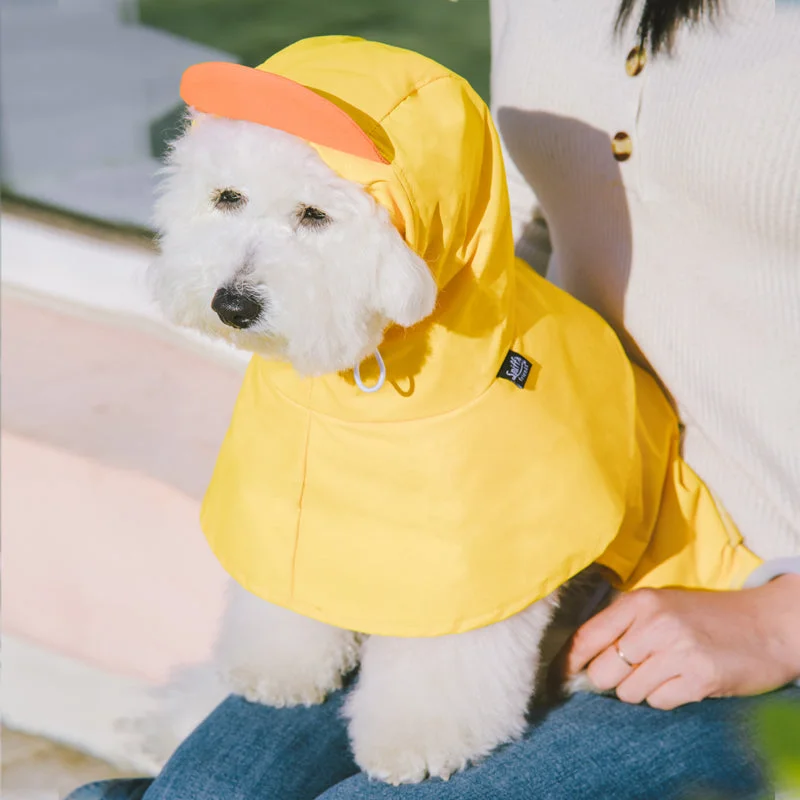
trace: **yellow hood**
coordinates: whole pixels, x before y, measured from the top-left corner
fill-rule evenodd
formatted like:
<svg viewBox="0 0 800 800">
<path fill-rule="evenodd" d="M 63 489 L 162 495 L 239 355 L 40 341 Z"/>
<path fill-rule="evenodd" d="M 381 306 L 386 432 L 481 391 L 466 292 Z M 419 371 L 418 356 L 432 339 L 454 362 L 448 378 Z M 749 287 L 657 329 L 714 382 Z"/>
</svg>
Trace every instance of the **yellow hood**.
<svg viewBox="0 0 800 800">
<path fill-rule="evenodd" d="M 288 366 L 253 357 L 203 506 L 202 525 L 214 552 L 236 581 L 264 599 L 340 627 L 381 635 L 428 636 L 459 632 L 504 619 L 546 595 L 595 560 L 614 570 L 623 586 L 674 585 L 720 588 L 738 585 L 757 562 L 696 477 L 678 457 L 678 421 L 654 381 L 630 363 L 612 330 L 593 312 L 536 275 L 514 257 L 507 190 L 498 137 L 485 105 L 463 79 L 418 54 L 354 38 L 328 37 L 303 41 L 278 53 L 258 68 L 304 85 L 341 108 L 367 134 L 386 164 L 310 142 L 337 173 L 364 186 L 387 210 L 409 246 L 427 262 L 441 290 L 433 317 L 409 330 L 390 328 L 380 349 L 387 367 L 388 382 L 377 394 L 362 394 L 350 373 L 304 380 Z M 375 378 L 373 363 L 361 371 L 366 381 Z"/>
</svg>

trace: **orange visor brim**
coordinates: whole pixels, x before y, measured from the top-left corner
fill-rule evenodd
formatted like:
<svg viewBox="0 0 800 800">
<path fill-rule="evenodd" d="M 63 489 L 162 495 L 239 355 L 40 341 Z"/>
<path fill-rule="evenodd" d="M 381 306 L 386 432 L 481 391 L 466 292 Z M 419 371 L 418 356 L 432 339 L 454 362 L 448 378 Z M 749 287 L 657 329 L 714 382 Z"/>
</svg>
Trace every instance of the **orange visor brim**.
<svg viewBox="0 0 800 800">
<path fill-rule="evenodd" d="M 242 65 L 223 62 L 206 62 L 189 67 L 183 75 L 179 92 L 183 100 L 198 111 L 226 118 L 256 123 L 292 134 L 309 142 L 379 163 L 388 163 L 378 150 L 375 144 L 348 114 L 332 102 L 303 85 L 282 76 Z"/>
</svg>

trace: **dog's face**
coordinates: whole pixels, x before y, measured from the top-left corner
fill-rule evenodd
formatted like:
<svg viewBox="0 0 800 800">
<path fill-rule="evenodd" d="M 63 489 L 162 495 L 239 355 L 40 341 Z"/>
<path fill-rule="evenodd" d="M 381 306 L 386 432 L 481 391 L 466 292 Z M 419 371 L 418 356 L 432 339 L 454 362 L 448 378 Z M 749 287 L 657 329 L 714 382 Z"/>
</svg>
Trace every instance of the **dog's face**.
<svg viewBox="0 0 800 800">
<path fill-rule="evenodd" d="M 227 340 L 244 349 L 291 362 L 300 373 L 314 375 L 352 368 L 378 347 L 389 323 L 410 327 L 430 314 L 436 301 L 436 285 L 425 263 L 407 247 L 384 211 L 360 186 L 337 176 L 308 144 L 292 136 L 260 125 L 197 115 L 195 125 L 175 143 L 155 213 L 161 252 L 150 269 L 150 282 L 157 302 L 172 321 Z"/>
</svg>

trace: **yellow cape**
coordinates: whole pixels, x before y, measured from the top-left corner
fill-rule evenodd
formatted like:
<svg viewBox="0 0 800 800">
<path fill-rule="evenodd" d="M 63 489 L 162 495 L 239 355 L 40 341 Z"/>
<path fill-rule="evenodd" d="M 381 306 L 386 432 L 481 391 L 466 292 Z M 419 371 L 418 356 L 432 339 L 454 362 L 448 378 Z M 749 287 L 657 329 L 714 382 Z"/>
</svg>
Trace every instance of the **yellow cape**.
<svg viewBox="0 0 800 800">
<path fill-rule="evenodd" d="M 354 385 L 352 372 L 305 380 L 285 364 L 252 359 L 202 510 L 202 525 L 212 548 L 227 571 L 247 589 L 269 601 L 336 626 L 378 635 L 429 636 L 461 632 L 504 619 L 548 594 L 594 561 L 611 568 L 623 588 L 672 585 L 712 589 L 738 587 L 758 562 L 697 476 L 680 460 L 677 416 L 654 381 L 630 362 L 613 331 L 598 315 L 543 279 L 514 257 L 507 188 L 498 137 L 485 105 L 464 80 L 419 54 L 354 38 L 328 37 L 300 41 L 257 68 L 295 80 L 337 104 L 367 133 L 387 164 L 314 145 L 337 173 L 360 184 L 387 209 L 409 246 L 426 260 L 441 290 L 434 316 L 408 331 L 390 327 L 380 348 L 388 370 L 388 383 L 377 394 L 364 394 Z M 362 365 L 365 382 L 375 377 L 372 361 Z"/>
</svg>

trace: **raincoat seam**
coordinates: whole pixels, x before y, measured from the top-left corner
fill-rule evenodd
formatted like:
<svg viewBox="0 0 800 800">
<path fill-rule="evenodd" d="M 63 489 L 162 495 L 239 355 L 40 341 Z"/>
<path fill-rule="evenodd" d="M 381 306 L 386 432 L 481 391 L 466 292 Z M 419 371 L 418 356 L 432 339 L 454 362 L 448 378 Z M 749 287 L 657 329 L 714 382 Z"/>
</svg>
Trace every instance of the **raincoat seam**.
<svg viewBox="0 0 800 800">
<path fill-rule="evenodd" d="M 403 103 L 427 86 L 444 79 L 459 77 L 450 72 L 449 73 L 430 78 L 426 78 L 413 85 L 406 94 L 401 97 L 367 132 L 367 136 L 371 136 Z"/>
<path fill-rule="evenodd" d="M 303 467 L 302 480 L 298 500 L 298 510 L 291 564 L 291 574 L 289 592 L 289 598 L 294 601 L 295 591 L 296 562 L 299 546 L 300 532 L 303 519 L 303 505 L 307 483 L 308 469 L 308 461 L 310 446 L 310 434 L 313 418 L 313 413 L 311 409 L 307 409 L 307 420 L 304 453 L 303 458 Z"/>
<path fill-rule="evenodd" d="M 462 80 L 454 73 L 449 73 L 431 78 L 423 79 L 417 83 L 386 112 L 367 132 L 368 137 L 372 140 L 372 135 L 378 128 L 382 128 L 385 121 L 408 100 L 426 87 L 444 79 L 454 79 Z M 398 158 L 393 158 L 391 164 L 391 168 L 397 179 L 403 191 L 406 201 L 413 206 L 413 194 L 410 189 L 410 183 L 402 166 L 398 162 Z M 425 262 L 433 274 L 433 267 L 439 259 L 441 254 L 428 255 L 418 252 L 417 253 Z"/>
</svg>

